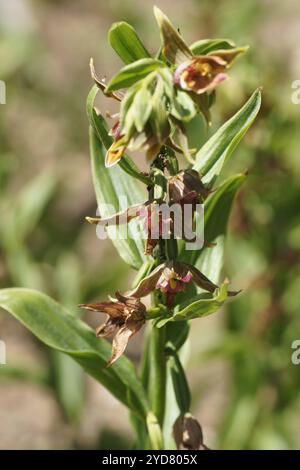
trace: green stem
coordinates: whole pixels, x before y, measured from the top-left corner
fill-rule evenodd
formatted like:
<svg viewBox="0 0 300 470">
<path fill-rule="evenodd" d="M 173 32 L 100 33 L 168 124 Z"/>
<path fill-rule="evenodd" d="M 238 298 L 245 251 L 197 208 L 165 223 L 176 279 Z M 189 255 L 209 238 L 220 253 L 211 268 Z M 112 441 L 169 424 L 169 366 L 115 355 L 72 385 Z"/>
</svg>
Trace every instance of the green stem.
<svg viewBox="0 0 300 470">
<path fill-rule="evenodd" d="M 166 366 L 165 343 L 165 327 L 159 328 L 153 325 L 151 333 L 150 348 L 149 352 L 150 354 L 150 360 L 149 381 L 148 385 L 151 408 L 161 426 L 163 425 L 165 411 L 166 389 Z"/>
</svg>

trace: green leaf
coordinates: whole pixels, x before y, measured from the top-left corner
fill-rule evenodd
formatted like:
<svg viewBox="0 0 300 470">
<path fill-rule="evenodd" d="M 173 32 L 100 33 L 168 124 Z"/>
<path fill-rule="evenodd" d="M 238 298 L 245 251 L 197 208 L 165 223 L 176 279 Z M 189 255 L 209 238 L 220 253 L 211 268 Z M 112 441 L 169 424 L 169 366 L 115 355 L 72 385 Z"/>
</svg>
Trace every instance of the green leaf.
<svg viewBox="0 0 300 470">
<path fill-rule="evenodd" d="M 97 136 L 92 128 L 90 128 L 90 143 L 92 174 L 98 206 L 101 206 L 101 216 L 106 217 L 110 216 L 117 212 L 124 210 L 128 207 L 137 203 L 141 203 L 146 199 L 139 187 L 133 183 L 131 177 L 124 173 L 120 167 L 116 165 L 108 169 L 105 166 L 105 156 L 106 152 L 104 146 Z M 108 227 L 107 232 L 123 260 L 136 269 L 138 270 L 147 257 L 144 254 L 144 245 L 142 237 L 142 225 L 140 221 L 132 220 L 128 225 L 116 227 Z M 123 201 L 118 200 L 121 195 L 123 197 Z"/>
<path fill-rule="evenodd" d="M 111 46 L 123 61 L 126 65 L 140 59 L 150 57 L 149 53 L 139 38 L 135 30 L 132 26 L 125 22 L 118 22 L 113 24 L 109 31 L 108 36 L 108 41 Z"/>
<path fill-rule="evenodd" d="M 195 265 L 202 272 L 213 282 L 218 284 L 223 264 L 224 248 L 224 244 L 228 221 L 234 198 L 238 190 L 246 178 L 246 174 L 238 174 L 229 178 L 213 193 L 209 197 L 205 202 L 204 207 L 204 238 L 207 243 L 216 244 L 212 247 L 205 247 L 200 250 L 192 250 L 186 251 L 181 258 L 186 262 Z"/>
<path fill-rule="evenodd" d="M 217 283 L 219 282 L 224 261 L 224 253 L 225 239 L 230 212 L 236 195 L 239 189 L 246 179 L 246 174 L 238 174 L 229 178 L 222 184 L 218 190 L 209 197 L 205 203 L 204 213 L 205 221 L 205 240 L 209 243 L 216 244 L 212 248 L 206 247 L 201 251 L 196 263 L 196 267 L 202 271 L 211 281 Z"/>
<path fill-rule="evenodd" d="M 104 386 L 119 400 L 140 416 L 145 416 L 148 410 L 147 401 L 141 383 L 137 377 L 134 366 L 124 355 L 111 368 L 105 367 L 111 355 L 111 345 L 105 340 L 96 338 L 95 333 L 85 324 L 69 313 L 59 304 L 47 296 L 35 290 L 18 288 L 0 290 L 0 307 L 8 311 L 33 333 L 40 340 L 53 349 L 66 353 L 81 365 L 86 372 L 92 376 Z"/>
<path fill-rule="evenodd" d="M 203 175 L 202 179 L 204 183 L 212 183 L 220 173 L 223 166 L 226 161 L 232 153 L 246 132 L 253 122 L 259 111 L 261 103 L 261 94 L 260 90 L 256 90 L 243 107 L 216 132 L 203 146 L 196 155 L 195 163 L 193 168 L 198 171 Z"/>
<path fill-rule="evenodd" d="M 125 128 L 128 128 L 128 113 L 136 95 L 137 91 L 140 88 L 138 83 L 134 86 L 133 86 L 127 90 L 121 102 L 120 109 L 120 118 L 121 133 L 125 135 Z M 132 116 L 132 124 L 134 124 L 134 121 Z"/>
<path fill-rule="evenodd" d="M 194 102 L 187 93 L 179 90 L 178 89 L 173 101 L 173 105 L 171 110 L 171 114 L 176 118 L 182 121 L 188 122 L 192 120 L 195 116 L 197 112 L 196 107 Z"/>
<path fill-rule="evenodd" d="M 206 316 L 210 315 L 218 311 L 227 299 L 227 284 L 224 283 L 213 295 L 209 294 L 199 294 L 195 300 L 190 300 L 185 303 L 189 304 L 184 307 L 181 305 L 175 309 L 173 316 L 169 318 L 161 320 L 157 325 L 159 328 L 169 322 L 189 320 Z"/>
<path fill-rule="evenodd" d="M 135 126 L 138 132 L 142 132 L 147 121 L 150 115 L 152 108 L 151 99 L 151 95 L 148 89 L 143 86 L 135 95 L 131 108 L 132 110 Z"/>
<path fill-rule="evenodd" d="M 168 118 L 168 113 L 164 95 L 164 81 L 160 78 L 157 83 L 156 88 L 151 100 L 152 112 L 150 121 L 154 134 L 155 132 L 156 137 L 159 142 L 163 142 L 165 138 L 168 134 L 170 129 Z"/>
<path fill-rule="evenodd" d="M 197 41 L 190 46 L 190 48 L 194 55 L 204 55 L 209 54 L 215 51 L 235 49 L 236 45 L 231 40 L 225 39 L 205 39 Z"/>
<path fill-rule="evenodd" d="M 181 363 L 178 355 L 176 351 L 172 351 L 168 360 L 168 370 L 170 373 L 172 381 L 176 399 L 177 404 L 181 414 L 184 414 L 190 410 L 191 402 L 191 397 L 185 373 Z"/>
<path fill-rule="evenodd" d="M 148 74 L 161 68 L 162 67 L 166 67 L 164 63 L 156 59 L 148 58 L 144 58 L 146 59 L 141 59 L 129 64 L 124 67 L 111 79 L 106 88 L 107 93 L 123 88 L 127 88 L 131 86 L 148 75 Z"/>
<path fill-rule="evenodd" d="M 150 411 L 147 416 L 146 422 L 151 446 L 151 450 L 160 450 L 164 449 L 163 437 L 160 425 L 155 414 L 151 411 Z"/>
<path fill-rule="evenodd" d="M 188 337 L 190 329 L 190 326 L 188 322 L 183 322 L 179 323 L 169 322 L 166 328 L 166 342 L 171 344 L 173 349 L 176 351 L 179 351 L 186 341 Z"/>
<path fill-rule="evenodd" d="M 219 235 L 223 235 L 226 231 L 228 221 L 234 198 L 238 190 L 244 182 L 247 177 L 247 174 L 238 174 L 230 177 L 213 193 L 210 196 L 205 203 L 205 240 L 209 243 L 213 243 Z"/>
<path fill-rule="evenodd" d="M 84 393 L 85 389 L 84 376 L 82 368 L 68 356 L 57 351 L 52 351 L 51 357 L 51 364 L 53 371 L 55 389 L 60 403 L 69 420 L 74 422 L 79 421 L 84 404 Z M 73 252 L 63 252 L 56 264 L 56 272 L 55 283 L 60 302 L 67 307 L 70 313 L 76 316 L 82 315 L 82 311 L 75 307 L 80 303 L 81 297 L 80 293 L 81 289 L 80 280 L 81 282 L 81 266 L 76 256 Z"/>
<path fill-rule="evenodd" d="M 163 430 L 164 436 L 164 440 L 166 448 L 171 450 L 176 449 L 176 446 L 173 435 L 173 426 L 175 421 L 180 414 L 180 410 L 178 406 L 178 401 L 175 395 L 171 374 L 169 361 L 167 361 L 167 379 L 166 394 L 167 398 L 166 403 L 165 416 Z M 177 353 L 179 357 L 180 361 L 184 368 L 186 367 L 189 355 L 190 347 L 187 341 L 180 349 Z M 169 323 L 165 326 L 168 330 L 171 325 L 175 325 L 178 327 L 184 326 L 183 325 L 188 322 L 179 322 L 175 323 Z"/>
<path fill-rule="evenodd" d="M 80 366 L 76 363 L 68 356 L 62 353 L 53 350 L 53 354 L 51 355 L 55 385 L 57 395 L 60 404 L 69 420 L 75 422 L 79 420 L 84 403 L 84 379 L 83 372 Z"/>
</svg>

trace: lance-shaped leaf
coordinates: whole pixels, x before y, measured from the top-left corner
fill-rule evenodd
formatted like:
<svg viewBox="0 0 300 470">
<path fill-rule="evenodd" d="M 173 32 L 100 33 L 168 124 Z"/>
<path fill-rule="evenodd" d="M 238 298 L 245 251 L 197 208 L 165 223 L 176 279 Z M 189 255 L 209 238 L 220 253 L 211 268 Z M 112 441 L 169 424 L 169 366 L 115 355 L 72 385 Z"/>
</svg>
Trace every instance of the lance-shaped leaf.
<svg viewBox="0 0 300 470">
<path fill-rule="evenodd" d="M 218 283 L 220 278 L 221 270 L 223 266 L 224 248 L 224 244 L 228 221 L 235 196 L 241 186 L 246 178 L 246 174 L 238 174 L 229 178 L 219 187 L 217 191 L 211 194 L 204 204 L 204 237 L 207 244 L 211 244 L 211 247 L 203 247 L 200 251 L 192 250 L 185 253 L 185 260 L 190 263 L 193 264 L 214 282 Z"/>
<path fill-rule="evenodd" d="M 109 31 L 108 36 L 108 41 L 111 46 L 119 56 L 125 64 L 128 64 L 143 58 L 150 57 L 149 53 L 139 38 L 135 30 L 132 26 L 125 22 L 118 22 L 113 24 Z"/>
<path fill-rule="evenodd" d="M 216 177 L 220 174 L 222 167 L 253 122 L 259 111 L 261 103 L 261 94 L 260 90 L 256 90 L 243 107 L 216 132 L 203 146 L 196 155 L 195 163 L 193 168 L 198 171 L 203 175 L 202 181 L 205 183 L 210 183 L 214 181 Z"/>
<path fill-rule="evenodd" d="M 213 248 L 205 248 L 201 251 L 195 265 L 202 270 L 212 281 L 218 283 L 219 281 L 224 262 L 224 254 L 225 240 L 228 222 L 232 206 L 236 195 L 239 189 L 246 179 L 246 174 L 238 174 L 227 179 L 216 192 L 212 194 L 205 204 L 205 237 L 208 243 L 214 244 Z"/>
<path fill-rule="evenodd" d="M 175 350 L 171 348 L 167 344 L 167 352 L 169 355 L 168 362 L 168 366 L 172 381 L 176 399 L 177 404 L 181 414 L 184 414 L 190 410 L 191 402 L 191 397 L 185 373 L 180 360 L 179 356 Z"/>
<path fill-rule="evenodd" d="M 199 294 L 194 300 L 190 300 L 185 303 L 180 305 L 175 308 L 173 316 L 169 318 L 160 320 L 157 324 L 158 329 L 169 322 L 178 321 L 189 320 L 206 316 L 210 315 L 214 313 L 220 309 L 220 308 L 228 298 L 227 287 L 227 283 L 223 283 L 219 289 L 212 295 L 206 294 Z"/>
<path fill-rule="evenodd" d="M 145 58 L 134 62 L 125 66 L 111 79 L 106 88 L 106 93 L 109 93 L 113 91 L 118 90 L 122 88 L 127 88 L 131 86 L 140 80 L 145 77 L 150 73 L 159 69 L 159 68 L 166 67 L 164 63 L 156 59 L 149 58 Z"/>
<path fill-rule="evenodd" d="M 110 356 L 111 345 L 105 340 L 97 338 L 91 329 L 77 318 L 70 314 L 59 304 L 47 296 L 35 290 L 18 288 L 0 290 L 0 306 L 14 316 L 40 340 L 53 349 L 66 353 L 81 365 L 87 373 L 92 376 L 105 387 L 119 400 L 140 416 L 145 416 L 148 410 L 148 404 L 141 383 L 137 377 L 134 366 L 127 358 L 123 357 L 109 369 L 105 367 Z"/>
<path fill-rule="evenodd" d="M 94 85 L 89 93 L 87 101 L 87 113 L 91 124 L 90 133 L 90 141 L 92 173 L 98 205 L 105 204 L 101 216 L 108 217 L 121 210 L 127 209 L 119 206 L 118 196 L 126 196 L 129 206 L 139 203 L 144 200 L 144 196 L 140 186 L 132 184 L 131 175 L 147 184 L 151 184 L 151 180 L 142 174 L 137 168 L 129 157 L 123 156 L 119 164 L 108 170 L 105 166 L 105 158 L 106 150 L 112 145 L 112 138 L 108 134 L 106 123 L 103 117 L 97 114 L 94 105 L 94 101 L 99 89 Z M 122 238 L 120 236 L 116 238 L 114 229 L 108 230 L 108 235 L 111 235 L 113 242 L 121 257 L 129 264 L 137 270 L 145 259 L 143 241 L 141 235 L 142 227 L 140 221 L 132 221 L 128 231 L 129 237 Z M 120 234 L 123 228 L 117 228 L 116 231 Z M 126 171 L 126 175 L 122 170 Z"/>
<path fill-rule="evenodd" d="M 117 165 L 109 169 L 105 168 L 105 159 L 106 151 L 102 143 L 91 127 L 90 130 L 90 143 L 92 174 L 98 204 L 101 208 L 101 217 L 108 217 L 121 210 L 140 202 L 144 199 L 142 192 L 138 186 L 132 183 L 132 179 Z M 127 226 L 113 227 L 107 227 L 107 232 L 120 255 L 126 262 L 136 269 L 140 267 L 145 260 L 142 232 L 143 228 L 141 222 L 134 220 Z M 126 203 L 126 207 L 119 207 L 121 201 L 118 199 L 121 195 L 123 199 L 123 204 Z M 129 232 L 125 233 L 126 229 Z"/>
</svg>

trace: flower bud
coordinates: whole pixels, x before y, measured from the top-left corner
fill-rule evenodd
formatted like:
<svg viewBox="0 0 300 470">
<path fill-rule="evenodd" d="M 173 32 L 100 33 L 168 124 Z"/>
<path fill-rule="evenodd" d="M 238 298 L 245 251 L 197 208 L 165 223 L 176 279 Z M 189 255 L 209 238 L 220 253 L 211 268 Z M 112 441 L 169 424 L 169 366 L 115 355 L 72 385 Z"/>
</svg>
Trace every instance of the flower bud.
<svg viewBox="0 0 300 470">
<path fill-rule="evenodd" d="M 186 413 L 186 414 L 179 416 L 175 422 L 173 428 L 173 433 L 176 444 L 178 450 L 209 450 L 203 443 L 203 435 L 201 426 L 198 422 L 190 413 Z"/>
</svg>

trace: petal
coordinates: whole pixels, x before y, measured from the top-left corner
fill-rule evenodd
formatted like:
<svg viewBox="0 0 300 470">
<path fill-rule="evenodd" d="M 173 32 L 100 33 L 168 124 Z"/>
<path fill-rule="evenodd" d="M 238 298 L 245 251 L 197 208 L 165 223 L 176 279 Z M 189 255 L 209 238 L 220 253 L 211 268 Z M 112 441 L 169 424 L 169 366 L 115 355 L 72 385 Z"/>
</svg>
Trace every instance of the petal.
<svg viewBox="0 0 300 470">
<path fill-rule="evenodd" d="M 100 88 L 103 94 L 106 88 L 106 84 L 104 79 L 100 79 L 97 74 L 95 70 L 93 58 L 91 58 L 90 61 L 90 67 L 91 75 L 98 88 Z M 111 97 L 117 100 L 117 101 L 121 101 L 123 98 L 123 93 L 117 92 L 113 92 L 108 94 L 105 93 L 106 96 Z"/>
<path fill-rule="evenodd" d="M 154 9 L 154 14 L 160 29 L 162 41 L 164 46 L 163 50 L 164 54 L 171 64 L 180 63 L 187 59 L 191 59 L 193 55 L 189 48 L 175 28 L 167 17 L 160 9 L 155 6 Z"/>
<path fill-rule="evenodd" d="M 105 323 L 99 326 L 96 330 L 96 336 L 99 337 L 105 337 L 112 336 L 114 333 L 117 327 L 117 325 L 113 323 L 108 319 Z"/>
<path fill-rule="evenodd" d="M 149 148 L 146 153 L 146 158 L 148 162 L 152 161 L 158 154 L 160 150 L 161 146 L 161 144 L 155 144 Z"/>
<path fill-rule="evenodd" d="M 189 265 L 185 265 L 189 268 L 193 276 L 193 281 L 201 288 L 210 292 L 213 292 L 219 287 L 211 281 L 195 267 Z"/>
<path fill-rule="evenodd" d="M 149 138 L 145 132 L 142 132 L 134 135 L 130 141 L 128 147 L 130 150 L 135 151 L 141 149 L 146 143 L 148 139 Z"/>
<path fill-rule="evenodd" d="M 206 55 L 198 56 L 196 57 L 195 62 L 209 63 L 212 67 L 223 67 L 227 65 L 227 61 L 220 55 L 215 53 L 211 55 Z"/>
<path fill-rule="evenodd" d="M 152 292 L 156 289 L 156 285 L 162 273 L 165 268 L 165 264 L 160 264 L 155 270 L 151 272 L 149 276 L 145 277 L 138 285 L 135 289 L 128 294 L 132 297 L 136 297 L 140 298 L 146 296 Z"/>
<path fill-rule="evenodd" d="M 205 93 L 205 92 L 214 90 L 214 89 L 222 83 L 229 78 L 228 75 L 222 72 L 218 74 L 217 74 L 210 83 L 202 88 L 198 89 L 196 93 L 199 94 Z"/>
<path fill-rule="evenodd" d="M 101 313 L 105 313 L 112 317 L 116 318 L 124 316 L 123 315 L 124 310 L 124 306 L 122 303 L 115 301 L 109 301 L 111 302 L 106 302 L 90 304 L 82 304 L 78 306 L 80 307 L 87 310 L 94 311 Z"/>
<path fill-rule="evenodd" d="M 137 204 L 130 207 L 123 211 L 117 213 L 105 218 L 98 217 L 92 218 L 94 217 L 86 217 L 85 219 L 91 224 L 107 226 L 125 224 L 130 222 L 134 218 L 140 215 L 140 211 L 144 210 L 145 204 Z"/>
<path fill-rule="evenodd" d="M 212 52 L 212 56 L 218 57 L 226 63 L 226 67 L 230 67 L 238 56 L 243 53 L 244 53 L 248 50 L 248 46 L 243 46 L 245 47 L 241 47 L 225 50 L 216 51 Z"/>
<path fill-rule="evenodd" d="M 105 163 L 105 167 L 107 168 L 111 167 L 117 163 L 120 160 L 126 149 L 126 147 L 125 145 L 115 150 L 113 148 L 114 143 L 108 150 L 106 154 Z"/>
<path fill-rule="evenodd" d="M 113 340 L 112 345 L 112 354 L 110 359 L 107 365 L 107 367 L 111 366 L 124 352 L 128 343 L 129 339 L 140 329 L 143 323 L 142 321 L 136 322 L 138 321 L 129 321 L 119 329 Z"/>
</svg>

